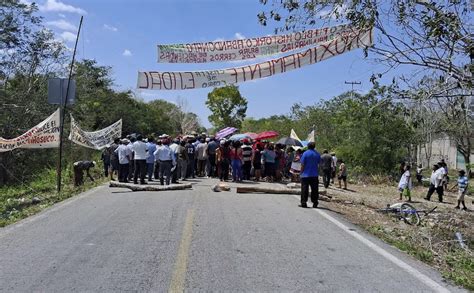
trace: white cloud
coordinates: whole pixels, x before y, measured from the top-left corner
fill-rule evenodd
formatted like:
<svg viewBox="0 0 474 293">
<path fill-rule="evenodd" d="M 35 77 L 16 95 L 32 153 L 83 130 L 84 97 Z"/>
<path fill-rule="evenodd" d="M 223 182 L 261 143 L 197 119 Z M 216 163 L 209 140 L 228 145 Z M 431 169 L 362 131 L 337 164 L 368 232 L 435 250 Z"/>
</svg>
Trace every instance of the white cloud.
<svg viewBox="0 0 474 293">
<path fill-rule="evenodd" d="M 87 14 L 87 12 L 81 8 L 66 4 L 57 0 L 47 0 L 45 4 L 39 6 L 39 10 L 43 12 L 65 12 L 81 14 Z"/>
<path fill-rule="evenodd" d="M 118 30 L 116 27 L 106 24 L 104 24 L 103 27 L 104 29 L 109 30 L 115 32 L 119 31 Z"/>
<path fill-rule="evenodd" d="M 57 15 L 62 18 L 66 18 L 66 16 L 64 14 L 60 13 Z"/>
<path fill-rule="evenodd" d="M 47 25 L 59 28 L 59 29 L 73 31 L 77 30 L 77 27 L 74 25 L 65 20 L 61 19 L 58 20 L 46 22 Z"/>
<path fill-rule="evenodd" d="M 122 54 L 122 56 L 126 56 L 127 57 L 132 56 L 132 52 L 129 50 L 127 49 L 126 48 Z"/>
<path fill-rule="evenodd" d="M 21 4 L 30 5 L 33 3 L 27 0 L 21 0 L 19 1 Z"/>
<path fill-rule="evenodd" d="M 222 38 L 218 38 L 212 41 L 215 42 L 220 42 L 225 40 Z"/>
<path fill-rule="evenodd" d="M 62 33 L 61 32 L 60 36 L 64 41 L 68 41 L 73 42 L 76 40 L 76 35 L 73 33 L 66 31 Z"/>
<path fill-rule="evenodd" d="M 241 40 L 241 39 L 245 39 L 246 37 L 239 32 L 236 32 L 234 36 L 236 37 L 234 38 Z"/>
</svg>

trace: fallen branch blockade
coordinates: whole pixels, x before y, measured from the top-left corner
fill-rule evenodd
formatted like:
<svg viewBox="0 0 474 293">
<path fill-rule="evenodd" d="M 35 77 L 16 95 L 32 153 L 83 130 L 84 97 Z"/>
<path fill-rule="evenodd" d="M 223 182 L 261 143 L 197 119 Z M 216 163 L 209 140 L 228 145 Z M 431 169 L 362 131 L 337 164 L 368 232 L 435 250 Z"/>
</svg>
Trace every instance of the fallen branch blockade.
<svg viewBox="0 0 474 293">
<path fill-rule="evenodd" d="M 222 86 L 260 79 L 283 73 L 320 62 L 327 59 L 350 51 L 359 48 L 365 48 L 372 45 L 373 41 L 372 30 L 354 30 L 350 33 L 346 35 L 341 35 L 331 41 L 319 45 L 302 52 L 298 52 L 290 55 L 256 64 L 240 67 L 231 68 L 222 70 L 170 72 L 159 72 L 155 71 L 139 72 L 137 85 L 138 89 L 167 90 L 179 90 Z"/>
<path fill-rule="evenodd" d="M 354 31 L 354 27 L 344 24 L 343 25 L 314 29 L 283 35 L 277 35 L 225 41 L 205 42 L 185 44 L 158 45 L 158 63 L 201 63 L 221 61 L 229 61 L 250 59 L 259 57 L 268 56 L 291 51 L 309 46 L 315 46 L 324 42 L 330 41 L 343 35 L 346 35 Z"/>
</svg>

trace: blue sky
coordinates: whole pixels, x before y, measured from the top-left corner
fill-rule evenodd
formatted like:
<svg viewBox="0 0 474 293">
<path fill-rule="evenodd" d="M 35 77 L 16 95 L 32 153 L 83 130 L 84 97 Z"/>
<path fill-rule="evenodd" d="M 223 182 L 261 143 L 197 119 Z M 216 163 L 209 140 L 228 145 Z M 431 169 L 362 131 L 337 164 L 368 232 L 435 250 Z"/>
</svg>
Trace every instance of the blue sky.
<svg viewBox="0 0 474 293">
<path fill-rule="evenodd" d="M 211 89 L 199 89 L 175 91 L 136 91 L 137 74 L 139 70 L 173 71 L 178 70 L 190 71 L 234 67 L 245 63 L 169 64 L 158 64 L 156 44 L 184 43 L 262 36 L 274 33 L 274 26 L 263 27 L 258 23 L 256 15 L 266 8 L 256 0 L 127 0 L 36 0 L 41 14 L 45 19 L 46 26 L 53 30 L 69 47 L 73 47 L 76 30 L 79 23 L 80 15 L 84 15 L 83 29 L 78 46 L 78 58 L 96 59 L 99 64 L 111 66 L 116 88 L 122 90 L 132 89 L 145 101 L 160 99 L 175 102 L 178 96 L 188 101 L 190 111 L 197 113 L 206 127 L 211 126 L 207 119 L 209 112 L 205 105 L 206 98 Z M 306 106 L 350 90 L 350 86 L 343 83 L 347 81 L 359 81 L 363 84 L 354 88 L 365 93 L 371 86 L 369 79 L 372 73 L 383 72 L 384 66 L 363 58 L 363 50 L 359 49 L 316 64 L 269 78 L 240 84 L 239 89 L 248 102 L 247 116 L 256 118 L 288 113 L 292 104 L 299 102 Z M 388 75 L 384 81 L 389 81 L 392 77 Z"/>
</svg>

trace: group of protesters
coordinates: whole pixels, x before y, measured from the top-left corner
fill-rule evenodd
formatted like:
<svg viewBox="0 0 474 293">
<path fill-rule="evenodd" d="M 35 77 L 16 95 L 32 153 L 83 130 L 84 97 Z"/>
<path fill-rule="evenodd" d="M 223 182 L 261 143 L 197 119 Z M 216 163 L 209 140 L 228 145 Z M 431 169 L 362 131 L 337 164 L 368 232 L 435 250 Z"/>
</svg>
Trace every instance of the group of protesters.
<svg viewBox="0 0 474 293">
<path fill-rule="evenodd" d="M 425 200 L 430 201 L 432 195 L 436 192 L 438 196 L 438 201 L 442 203 L 444 194 L 448 189 L 449 178 L 448 173 L 448 167 L 443 158 L 442 160 L 432 166 L 432 171 L 429 180 L 429 185 Z M 411 166 L 402 161 L 400 168 L 401 177 L 399 183 L 400 199 L 401 201 L 405 195 L 407 201 L 411 201 L 411 191 L 413 187 L 411 176 Z M 465 170 L 459 170 L 458 174 L 459 176 L 456 183 L 458 189 L 458 193 L 456 209 L 460 209 L 460 205 L 462 204 L 463 210 L 467 210 L 465 203 L 465 196 L 467 192 L 468 182 Z M 423 174 L 422 176 L 423 169 L 422 165 L 418 165 L 416 169 L 416 177 L 418 184 L 423 185 Z"/>
<path fill-rule="evenodd" d="M 118 182 L 132 182 L 138 184 L 147 184 L 147 181 L 159 180 L 161 185 L 175 183 L 197 177 L 218 178 L 222 181 L 242 182 L 244 180 L 279 182 L 283 180 L 300 181 L 301 159 L 304 149 L 300 147 L 282 145 L 263 140 L 253 141 L 249 139 L 235 140 L 217 139 L 213 136 L 209 136 L 205 134 L 172 138 L 164 133 L 156 140 L 152 137 L 146 138 L 140 135 L 130 135 L 122 139 L 117 139 L 107 148 L 103 152 L 102 157 L 104 161 L 105 175 L 114 180 L 114 174 L 118 173 Z M 340 188 L 343 181 L 347 189 L 347 170 L 342 160 L 338 160 L 333 152 L 331 155 L 324 149 L 320 166 L 325 187 L 334 182 L 337 176 Z"/>
</svg>

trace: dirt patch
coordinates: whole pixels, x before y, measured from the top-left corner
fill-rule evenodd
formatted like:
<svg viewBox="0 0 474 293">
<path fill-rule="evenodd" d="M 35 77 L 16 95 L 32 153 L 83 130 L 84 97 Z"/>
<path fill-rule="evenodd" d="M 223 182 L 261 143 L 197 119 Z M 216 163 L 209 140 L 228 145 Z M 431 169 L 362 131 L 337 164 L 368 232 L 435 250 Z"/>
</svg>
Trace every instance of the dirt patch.
<svg viewBox="0 0 474 293">
<path fill-rule="evenodd" d="M 474 290 L 474 255 L 473 251 L 474 245 L 474 216 L 472 198 L 468 198 L 466 203 L 470 211 L 463 211 L 454 209 L 456 202 L 456 194 L 447 192 L 444 199 L 445 203 L 439 203 L 436 198 L 430 202 L 424 200 L 427 190 L 423 187 L 416 187 L 412 194 L 412 204 L 416 209 L 427 210 L 437 207 L 434 212 L 426 216 L 421 213 L 421 223 L 417 226 L 411 226 L 391 214 L 380 213 L 376 210 L 383 208 L 390 204 L 399 202 L 399 194 L 396 187 L 383 185 L 351 185 L 348 191 L 330 187 L 327 192 L 334 197 L 326 205 L 331 209 L 343 214 L 350 221 L 364 228 L 371 233 L 403 251 L 429 264 L 439 270 L 443 276 L 470 290 Z M 460 233 L 467 249 L 463 249 L 455 233 Z"/>
</svg>

